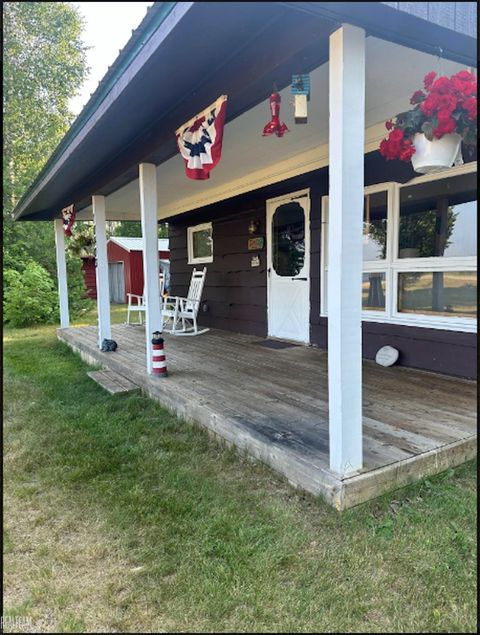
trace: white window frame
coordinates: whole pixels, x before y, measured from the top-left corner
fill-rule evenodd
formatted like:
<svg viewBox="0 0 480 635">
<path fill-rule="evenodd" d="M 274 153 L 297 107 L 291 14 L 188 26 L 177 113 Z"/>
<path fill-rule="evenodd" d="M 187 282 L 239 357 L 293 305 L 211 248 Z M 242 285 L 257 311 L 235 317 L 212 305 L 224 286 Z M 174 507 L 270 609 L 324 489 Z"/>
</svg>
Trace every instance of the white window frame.
<svg viewBox="0 0 480 635">
<path fill-rule="evenodd" d="M 389 182 L 369 186 L 364 189 L 365 194 L 386 190 L 388 195 L 386 260 L 364 261 L 362 273 L 367 273 L 373 271 L 386 272 L 386 302 L 385 311 L 362 310 L 362 321 L 387 323 L 437 329 L 470 332 L 477 332 L 477 318 L 458 317 L 454 318 L 417 313 L 411 314 L 397 311 L 398 278 L 399 273 L 410 272 L 455 271 L 477 271 L 477 257 L 452 257 L 398 258 L 398 242 L 400 207 L 400 192 L 401 188 L 460 175 L 477 172 L 477 162 L 472 162 L 440 173 L 417 177 L 404 184 Z M 327 318 L 328 211 L 328 196 L 323 196 L 321 202 L 321 233 L 320 316 Z"/>
<path fill-rule="evenodd" d="M 213 262 L 213 231 L 212 222 L 209 222 L 187 227 L 187 242 L 188 260 L 188 264 L 198 264 L 209 263 Z M 195 258 L 193 250 L 193 234 L 198 231 L 203 231 L 205 230 L 210 230 L 212 237 L 212 254 L 209 256 Z"/>
</svg>

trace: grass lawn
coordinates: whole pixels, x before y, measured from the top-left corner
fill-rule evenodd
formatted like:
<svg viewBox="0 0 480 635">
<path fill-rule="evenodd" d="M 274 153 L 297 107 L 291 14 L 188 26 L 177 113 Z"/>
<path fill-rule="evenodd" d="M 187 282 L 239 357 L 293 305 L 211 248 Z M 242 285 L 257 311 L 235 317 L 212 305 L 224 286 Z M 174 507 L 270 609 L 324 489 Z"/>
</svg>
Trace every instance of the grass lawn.
<svg viewBox="0 0 480 635">
<path fill-rule="evenodd" d="M 57 341 L 54 327 L 4 331 L 4 617 L 30 619 L 23 632 L 175 632 L 184 631 L 289 632 L 476 632 L 476 464 L 470 463 L 341 514 L 315 498 L 297 492 L 266 468 L 252 463 L 211 439 L 203 430 L 183 422 L 140 394 L 110 396 L 86 376 L 87 366 L 63 344 Z M 5 631 L 23 631 L 19 621 L 5 623 Z M 116 307 L 118 322 L 125 318 Z"/>
</svg>

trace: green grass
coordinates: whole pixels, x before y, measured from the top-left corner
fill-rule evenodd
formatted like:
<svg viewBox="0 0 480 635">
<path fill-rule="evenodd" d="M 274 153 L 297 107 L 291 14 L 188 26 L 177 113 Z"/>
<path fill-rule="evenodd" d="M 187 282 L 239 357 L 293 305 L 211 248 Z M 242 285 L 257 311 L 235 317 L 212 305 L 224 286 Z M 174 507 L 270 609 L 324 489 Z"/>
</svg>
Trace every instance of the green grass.
<svg viewBox="0 0 480 635">
<path fill-rule="evenodd" d="M 289 632 L 474 632 L 476 628 L 476 464 L 470 463 L 341 514 L 315 498 L 296 492 L 262 465 L 256 465 L 209 438 L 205 432 L 174 417 L 157 404 L 138 394 L 110 396 L 86 376 L 87 366 L 56 338 L 52 326 L 19 331 L 4 331 L 5 374 L 4 379 L 4 615 L 32 620 L 28 632 L 177 632 L 182 631 Z M 5 631 L 22 630 L 8 622 Z"/>
</svg>

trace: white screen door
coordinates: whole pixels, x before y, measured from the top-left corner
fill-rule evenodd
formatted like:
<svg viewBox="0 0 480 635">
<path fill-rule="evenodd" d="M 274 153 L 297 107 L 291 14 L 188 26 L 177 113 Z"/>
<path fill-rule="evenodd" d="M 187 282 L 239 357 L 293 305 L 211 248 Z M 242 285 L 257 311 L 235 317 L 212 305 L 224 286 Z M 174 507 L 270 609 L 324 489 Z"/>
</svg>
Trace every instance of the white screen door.
<svg viewBox="0 0 480 635">
<path fill-rule="evenodd" d="M 277 338 L 309 343 L 310 291 L 310 224 L 309 220 L 310 204 L 309 194 L 303 192 L 267 201 L 267 286 L 268 308 L 268 335 Z"/>
</svg>

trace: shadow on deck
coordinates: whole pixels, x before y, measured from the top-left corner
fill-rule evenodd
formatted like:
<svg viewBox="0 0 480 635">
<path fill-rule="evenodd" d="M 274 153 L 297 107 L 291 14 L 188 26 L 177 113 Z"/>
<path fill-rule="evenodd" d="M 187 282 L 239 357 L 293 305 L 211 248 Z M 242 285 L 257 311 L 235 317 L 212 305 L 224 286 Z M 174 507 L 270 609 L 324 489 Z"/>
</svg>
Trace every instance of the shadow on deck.
<svg viewBox="0 0 480 635">
<path fill-rule="evenodd" d="M 309 347 L 295 346 L 276 350 L 260 346 L 261 338 L 216 330 L 197 337 L 174 337 L 165 335 L 165 348 L 169 375 L 166 379 L 147 376 L 146 371 L 145 335 L 143 327 L 112 325 L 112 337 L 118 342 L 118 351 L 104 354 L 97 348 L 97 327 L 58 329 L 57 336 L 90 363 L 99 363 L 132 380 L 147 394 L 184 419 L 198 423 L 283 474 L 294 485 L 316 495 L 321 495 L 338 509 L 348 508 L 424 477 L 460 464 L 476 455 L 476 386 L 474 382 L 399 367 L 383 368 L 368 360 L 363 365 L 363 440 L 364 468 L 356 474 L 343 478 L 329 469 L 328 450 L 328 396 L 326 351 Z"/>
</svg>

